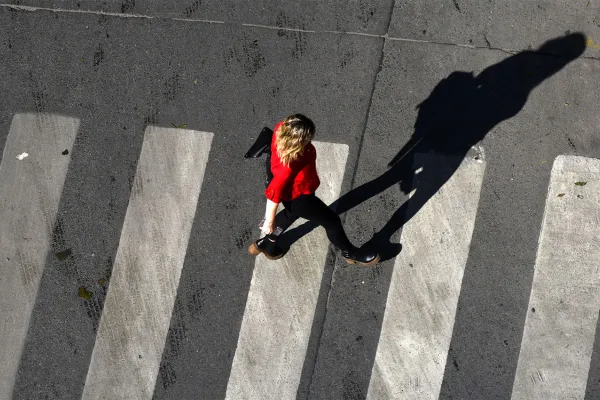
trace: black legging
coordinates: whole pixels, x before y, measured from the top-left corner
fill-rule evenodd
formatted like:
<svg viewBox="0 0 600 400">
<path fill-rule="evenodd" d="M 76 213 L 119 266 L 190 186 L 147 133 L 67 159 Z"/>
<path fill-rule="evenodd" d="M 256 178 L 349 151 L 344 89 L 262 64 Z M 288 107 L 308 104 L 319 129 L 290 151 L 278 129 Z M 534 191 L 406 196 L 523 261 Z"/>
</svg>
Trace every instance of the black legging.
<svg viewBox="0 0 600 400">
<path fill-rule="evenodd" d="M 290 201 L 283 201 L 282 203 L 285 208 L 275 216 L 275 227 L 280 227 L 284 231 L 291 226 L 299 217 L 313 222 L 324 227 L 329 241 L 336 247 L 342 251 L 352 251 L 354 247 L 349 240 L 344 230 L 339 216 L 314 194 L 302 195 Z M 272 241 L 277 241 L 277 236 L 271 234 L 266 236 Z"/>
</svg>

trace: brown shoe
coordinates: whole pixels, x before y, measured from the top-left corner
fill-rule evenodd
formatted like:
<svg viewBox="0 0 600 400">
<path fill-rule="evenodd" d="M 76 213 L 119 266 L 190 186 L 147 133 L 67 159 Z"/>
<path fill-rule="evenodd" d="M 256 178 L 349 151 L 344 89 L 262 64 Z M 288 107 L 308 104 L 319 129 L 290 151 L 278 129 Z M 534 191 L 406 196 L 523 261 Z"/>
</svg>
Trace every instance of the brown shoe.
<svg viewBox="0 0 600 400">
<path fill-rule="evenodd" d="M 252 255 L 256 256 L 263 252 L 258 248 L 256 242 L 252 242 L 248 248 L 248 252 Z"/>
<path fill-rule="evenodd" d="M 277 247 L 278 252 L 276 254 L 272 254 L 266 250 L 266 238 L 262 238 L 250 244 L 248 248 L 248 252 L 252 255 L 257 256 L 262 253 L 264 254 L 267 259 L 272 260 L 277 260 L 283 257 L 287 253 L 278 248 Z M 276 247 L 275 245 L 271 247 Z"/>
</svg>

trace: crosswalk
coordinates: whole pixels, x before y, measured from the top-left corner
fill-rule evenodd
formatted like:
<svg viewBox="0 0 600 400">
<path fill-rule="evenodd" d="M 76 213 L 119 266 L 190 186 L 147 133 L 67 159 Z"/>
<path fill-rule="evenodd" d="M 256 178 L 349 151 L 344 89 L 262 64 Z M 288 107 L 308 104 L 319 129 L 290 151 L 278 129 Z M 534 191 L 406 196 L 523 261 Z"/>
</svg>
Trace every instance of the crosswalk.
<svg viewBox="0 0 600 400">
<path fill-rule="evenodd" d="M 71 152 L 79 125 L 78 119 L 46 114 L 17 114 L 13 119 L 0 166 L 0 359 L 2 363 L 0 370 L 0 399 L 10 399 L 30 319 L 51 239 L 57 211 L 71 156 Z"/>
<path fill-rule="evenodd" d="M 299 240 L 285 257 L 275 262 L 270 262 L 261 256 L 257 258 L 231 373 L 226 394 L 226 399 L 282 399 L 295 398 L 305 356 L 327 255 L 327 238 L 324 231 L 320 230 Z M 317 157 L 317 170 L 326 172 L 320 176 L 323 183 L 316 192 L 324 202 L 330 203 L 339 197 L 348 153 L 348 145 L 315 142 L 317 153 L 328 157 Z M 303 222 L 295 221 L 296 226 Z"/>
<path fill-rule="evenodd" d="M 600 160 L 581 157 L 571 157 L 559 156 L 554 162 L 540 237 L 533 282 L 512 399 L 551 399 L 584 398 L 600 305 L 600 185 Z"/>
<path fill-rule="evenodd" d="M 193 220 L 213 137 L 212 133 L 166 128 L 147 127 L 113 269 L 111 282 L 104 307 L 83 393 L 82 399 L 150 399 L 152 396 L 170 321 Z"/>
<path fill-rule="evenodd" d="M 438 399 L 450 343 L 463 274 L 469 251 L 485 168 L 485 160 L 467 158 L 451 178 L 403 228 L 402 241 L 405 250 L 396 258 L 381 333 L 370 382 L 367 399 Z"/>
<path fill-rule="evenodd" d="M 178 288 L 184 259 L 213 144 L 213 132 L 147 126 L 110 281 L 81 399 L 152 399 Z M 598 273 L 600 225 L 600 160 L 574 156 L 559 156 L 553 163 L 530 300 L 511 399 L 584 399 L 600 304 Z M 442 385 L 464 270 L 473 233 L 486 164 L 485 157 L 466 158 L 452 177 L 402 229 L 403 250 L 395 261 L 382 327 L 366 399 L 438 399 Z M 49 247 L 61 195 L 79 125 L 79 119 L 48 114 L 16 114 L 13 119 L 0 166 L 0 356 L 0 399 L 11 399 L 36 295 Z M 324 231 L 318 228 L 300 239 L 283 259 L 273 262 L 257 257 L 225 394 L 226 399 L 296 399 L 329 247 Z M 319 154 L 317 165 L 322 182 L 318 195 L 329 204 L 339 197 L 350 148 L 346 144 L 315 142 Z M 443 157 L 421 153 L 415 157 Z"/>
</svg>

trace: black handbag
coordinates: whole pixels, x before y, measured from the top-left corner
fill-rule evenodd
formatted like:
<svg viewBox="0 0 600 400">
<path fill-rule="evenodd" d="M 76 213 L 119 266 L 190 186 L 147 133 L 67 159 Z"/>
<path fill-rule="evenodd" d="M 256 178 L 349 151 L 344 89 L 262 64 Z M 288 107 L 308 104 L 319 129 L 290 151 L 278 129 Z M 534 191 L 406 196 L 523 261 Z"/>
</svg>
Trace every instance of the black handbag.
<svg viewBox="0 0 600 400">
<path fill-rule="evenodd" d="M 270 147 L 272 139 L 273 132 L 269 127 L 264 127 L 260 133 L 258 137 L 254 143 L 246 153 L 244 157 L 247 158 L 258 158 L 264 154 L 266 154 L 265 170 L 266 172 L 265 186 L 268 186 L 272 179 L 273 175 L 270 167 L 271 155 L 271 151 Z"/>
</svg>

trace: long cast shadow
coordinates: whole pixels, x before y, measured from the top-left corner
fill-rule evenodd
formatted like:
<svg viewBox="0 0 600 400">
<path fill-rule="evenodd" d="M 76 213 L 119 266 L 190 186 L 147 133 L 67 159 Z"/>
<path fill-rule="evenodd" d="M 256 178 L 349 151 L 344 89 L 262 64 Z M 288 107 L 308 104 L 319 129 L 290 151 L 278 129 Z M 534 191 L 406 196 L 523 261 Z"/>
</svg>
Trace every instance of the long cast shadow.
<svg viewBox="0 0 600 400">
<path fill-rule="evenodd" d="M 363 247 L 379 251 L 384 261 L 396 256 L 400 249 L 399 245 L 390 243 L 391 236 L 414 216 L 431 197 L 445 184 L 458 168 L 469 150 L 480 141 L 498 124 L 516 115 L 525 104 L 531 91 L 542 82 L 560 70 L 583 53 L 585 49 L 586 39 L 582 33 L 574 33 L 547 41 L 537 50 L 523 51 L 487 68 L 476 76 L 471 72 L 456 71 L 438 83 L 429 97 L 417 106 L 419 111 L 414 127 L 414 133 L 408 142 L 388 164 L 388 170 L 377 178 L 351 190 L 330 205 L 338 214 L 342 214 L 396 184 L 403 193 L 407 194 L 414 190 L 413 196 L 397 210 L 388 221 Z M 283 234 L 281 238 L 282 247 L 288 247 L 301 237 L 316 227 L 313 223 L 308 222 Z M 413 157 L 421 152 L 445 157 Z M 540 53 L 557 56 L 540 58 Z"/>
</svg>

